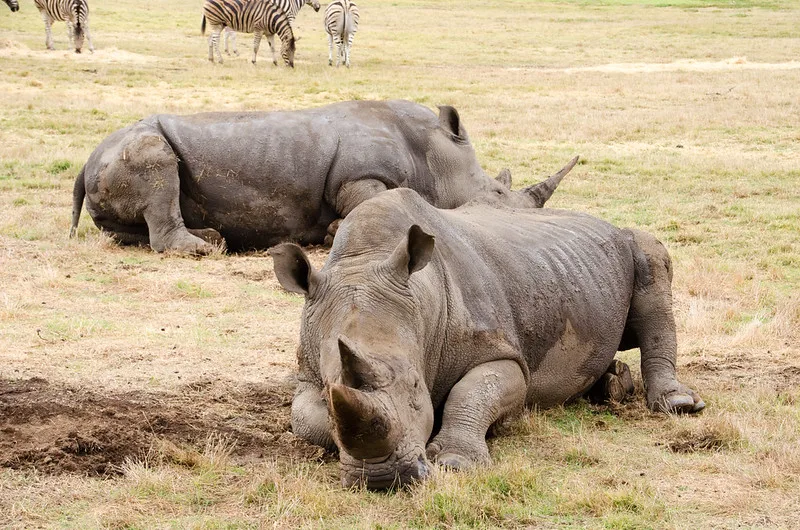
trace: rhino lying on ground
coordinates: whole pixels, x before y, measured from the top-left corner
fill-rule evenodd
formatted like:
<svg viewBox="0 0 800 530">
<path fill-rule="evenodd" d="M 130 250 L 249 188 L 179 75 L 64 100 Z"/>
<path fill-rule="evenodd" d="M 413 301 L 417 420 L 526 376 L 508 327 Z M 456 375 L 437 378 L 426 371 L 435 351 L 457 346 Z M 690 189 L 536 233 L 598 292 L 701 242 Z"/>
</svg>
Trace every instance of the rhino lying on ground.
<svg viewBox="0 0 800 530">
<path fill-rule="evenodd" d="M 490 461 L 485 438 L 488 427 L 526 405 L 545 407 L 562 404 L 601 385 L 607 394 L 632 383 L 614 358 L 616 351 L 641 347 L 641 365 L 648 407 L 660 412 L 697 412 L 705 407 L 697 393 L 676 380 L 676 331 L 671 305 L 671 261 L 662 243 L 644 232 L 618 229 L 589 215 L 549 209 L 511 209 L 473 203 L 452 211 L 436 209 L 411 190 L 392 190 L 361 204 L 341 224 L 325 266 L 316 272 L 298 245 L 284 244 L 271 249 L 276 276 L 285 289 L 306 295 L 298 354 L 300 382 L 291 408 L 294 433 L 318 445 L 339 450 L 343 484 L 382 488 L 426 478 L 431 460 L 459 469 Z"/>
<path fill-rule="evenodd" d="M 222 236 L 231 250 L 266 248 L 289 239 L 305 244 L 321 244 L 342 218 L 363 201 L 389 188 L 410 187 L 439 208 L 455 208 L 480 195 L 512 203 L 523 202 L 542 207 L 569 168 L 541 183 L 517 192 L 510 192 L 510 173 L 503 171 L 496 181 L 482 171 L 456 109 L 442 105 L 438 118 L 429 108 L 407 101 L 353 101 L 293 112 L 211 113 L 187 116 L 153 115 L 110 135 L 96 148 L 75 180 L 71 234 L 75 235 L 83 202 L 98 227 L 123 243 L 148 243 L 156 251 L 172 250 L 200 254 L 209 252 Z"/>
</svg>

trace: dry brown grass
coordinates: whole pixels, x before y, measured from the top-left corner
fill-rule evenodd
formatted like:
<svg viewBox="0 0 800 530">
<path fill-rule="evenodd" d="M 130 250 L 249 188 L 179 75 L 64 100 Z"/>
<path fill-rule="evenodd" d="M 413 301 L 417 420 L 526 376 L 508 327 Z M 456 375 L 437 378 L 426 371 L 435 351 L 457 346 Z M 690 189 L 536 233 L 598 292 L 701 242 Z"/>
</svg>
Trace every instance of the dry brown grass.
<svg viewBox="0 0 800 530">
<path fill-rule="evenodd" d="M 0 11 L 0 92 L 0 386 L 0 445 L 20 437 L 33 454 L 1 454 L 2 461 L 32 464 L 0 469 L 0 526 L 98 528 L 336 527 L 793 528 L 800 519 L 796 501 L 800 471 L 800 297 L 798 104 L 800 8 L 787 0 L 702 1 L 698 0 L 512 1 L 375 1 L 364 4 L 350 70 L 327 68 L 327 48 L 320 16 L 305 8 L 299 14 L 297 69 L 273 68 L 265 58 L 254 69 L 247 60 L 248 38 L 238 39 L 243 56 L 210 66 L 199 30 L 200 0 L 150 4 L 121 0 L 91 3 L 96 54 L 67 53 L 63 24 L 53 28 L 58 52 L 44 51 L 42 22 L 29 1 L 15 14 Z M 585 210 L 620 225 L 640 227 L 662 238 L 674 258 L 680 378 L 702 394 L 709 408 L 700 418 L 651 416 L 641 399 L 607 408 L 581 404 L 531 413 L 489 442 L 495 465 L 468 474 L 439 473 L 423 486 L 387 495 L 339 488 L 336 463 L 285 433 L 302 299 L 279 290 L 267 254 L 213 255 L 201 260 L 116 246 L 83 215 L 77 239 L 69 240 L 72 179 L 97 143 L 112 131 L 153 112 L 304 108 L 341 100 L 406 97 L 430 106 L 448 102 L 459 109 L 487 173 L 509 166 L 518 186 L 548 174 L 576 153 L 584 159 L 551 200 L 551 206 Z M 59 472 L 58 456 L 73 464 L 109 451 L 111 431 L 100 428 L 104 417 L 136 441 L 127 459 L 109 461 L 107 477 Z M 620 354 L 638 376 L 637 352 Z M 315 248 L 311 258 L 320 266 L 326 253 Z M 52 447 L 36 447 L 35 440 L 52 440 Z"/>
</svg>

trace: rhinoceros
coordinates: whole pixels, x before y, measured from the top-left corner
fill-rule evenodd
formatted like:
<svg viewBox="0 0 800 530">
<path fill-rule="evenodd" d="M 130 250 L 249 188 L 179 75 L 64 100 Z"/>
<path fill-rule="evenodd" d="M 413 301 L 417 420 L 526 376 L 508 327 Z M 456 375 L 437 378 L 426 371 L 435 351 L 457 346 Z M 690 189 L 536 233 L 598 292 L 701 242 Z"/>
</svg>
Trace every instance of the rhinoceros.
<svg viewBox="0 0 800 530">
<path fill-rule="evenodd" d="M 372 489 L 424 480 L 432 462 L 460 470 L 490 461 L 485 435 L 492 425 L 527 406 L 549 407 L 562 404 L 603 386 L 608 396 L 620 395 L 614 388 L 633 391 L 629 371 L 621 371 L 615 352 L 640 347 L 641 369 L 649 409 L 662 412 L 698 412 L 705 406 L 699 395 L 676 379 L 676 328 L 671 305 L 672 266 L 668 252 L 657 239 L 641 231 L 620 229 L 589 215 L 554 209 L 519 209 L 476 203 L 452 210 L 436 209 L 410 189 L 396 189 L 362 203 L 342 222 L 324 267 L 315 271 L 301 248 L 288 242 L 271 249 L 275 273 L 284 289 L 305 295 L 298 352 L 299 382 L 292 405 L 292 432 L 308 441 L 339 452 L 343 485 L 363 484 Z"/>
<path fill-rule="evenodd" d="M 570 166 L 545 181 L 516 192 L 510 192 L 510 173 L 504 171 L 494 180 L 482 171 L 456 109 L 441 105 L 438 117 L 428 108 L 407 100 L 343 102 L 301 111 L 279 112 L 209 113 L 186 116 L 156 114 L 111 134 L 95 149 L 75 180 L 71 236 L 75 234 L 83 202 L 98 227 L 123 243 L 148 243 L 156 251 L 172 250 L 200 254 L 209 252 L 222 236 L 230 250 L 266 248 L 288 239 L 305 244 L 321 244 L 355 206 L 384 189 L 410 187 L 439 208 L 455 208 L 480 195 L 511 202 L 528 201 L 533 206 L 543 206 Z"/>
</svg>

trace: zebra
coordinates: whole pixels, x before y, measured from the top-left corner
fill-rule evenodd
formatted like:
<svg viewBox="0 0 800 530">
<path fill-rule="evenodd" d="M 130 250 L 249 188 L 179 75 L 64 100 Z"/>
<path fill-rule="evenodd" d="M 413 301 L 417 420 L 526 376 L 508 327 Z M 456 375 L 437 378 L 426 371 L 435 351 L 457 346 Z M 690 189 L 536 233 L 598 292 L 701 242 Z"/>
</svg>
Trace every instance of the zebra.
<svg viewBox="0 0 800 530">
<path fill-rule="evenodd" d="M 318 0 L 269 0 L 286 13 L 288 20 L 294 32 L 294 20 L 298 12 L 303 5 L 308 5 L 312 7 L 316 13 L 320 10 L 320 5 Z M 227 26 L 224 31 L 224 47 L 226 55 L 233 55 L 238 56 L 236 44 L 236 32 Z M 230 48 L 229 41 L 231 42 Z"/>
<path fill-rule="evenodd" d="M 333 47 L 334 41 L 337 48 L 337 60 L 336 67 L 340 65 L 343 59 L 346 66 L 350 68 L 350 50 L 354 36 L 358 28 L 359 16 L 357 5 L 352 0 L 333 0 L 327 7 L 325 13 L 324 22 L 325 30 L 328 35 L 329 53 L 329 65 L 333 64 L 332 59 Z"/>
<path fill-rule="evenodd" d="M 316 13 L 320 8 L 320 4 L 318 0 L 270 0 L 276 5 L 286 14 L 290 24 L 294 28 L 293 24 L 298 12 L 303 5 L 308 5 L 312 7 Z"/>
<path fill-rule="evenodd" d="M 89 10 L 87 0 L 33 0 L 36 6 L 40 12 L 45 24 L 47 49 L 54 50 L 51 26 L 54 21 L 64 21 L 67 26 L 70 42 L 74 45 L 76 54 L 81 52 L 85 36 L 89 45 L 89 49 L 93 54 L 94 50 L 89 30 Z"/>
<path fill-rule="evenodd" d="M 294 67 L 295 40 L 291 26 L 285 13 L 281 10 L 270 0 L 205 0 L 201 31 L 204 35 L 207 21 L 211 28 L 212 33 L 209 38 L 209 61 L 214 62 L 214 55 L 215 51 L 220 63 L 224 63 L 219 48 L 219 35 L 224 28 L 229 27 L 235 31 L 254 34 L 252 63 L 255 64 L 262 34 L 266 34 L 273 57 L 273 64 L 277 65 L 274 46 L 274 35 L 278 35 L 282 42 L 281 55 L 287 66 Z"/>
<path fill-rule="evenodd" d="M 4 0 L 4 1 L 9 7 L 12 12 L 15 12 L 19 10 L 18 0 Z"/>
</svg>

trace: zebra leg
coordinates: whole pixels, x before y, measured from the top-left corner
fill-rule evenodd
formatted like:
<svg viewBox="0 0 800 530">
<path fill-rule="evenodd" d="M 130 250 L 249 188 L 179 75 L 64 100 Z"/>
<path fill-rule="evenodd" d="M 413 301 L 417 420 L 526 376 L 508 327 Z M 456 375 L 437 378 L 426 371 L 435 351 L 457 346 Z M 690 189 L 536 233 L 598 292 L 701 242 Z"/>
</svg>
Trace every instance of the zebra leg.
<svg viewBox="0 0 800 530">
<path fill-rule="evenodd" d="M 215 54 L 220 64 L 223 64 L 223 58 L 219 46 L 219 41 L 221 32 L 224 31 L 224 26 L 212 26 L 212 30 L 210 40 L 209 56 L 209 60 L 213 63 Z"/>
<path fill-rule="evenodd" d="M 275 48 L 274 43 L 274 35 L 268 35 L 267 38 L 269 44 L 273 59 L 273 65 L 277 66 L 278 64 Z"/>
<path fill-rule="evenodd" d="M 352 33 L 349 37 L 347 42 L 345 46 L 345 65 L 348 69 L 350 66 L 350 55 L 353 38 L 353 37 Z"/>
<path fill-rule="evenodd" d="M 254 65 L 256 64 L 257 54 L 260 46 L 260 42 L 262 37 L 262 32 L 257 30 L 254 32 L 253 51 L 252 64 Z M 272 43 L 270 41 L 270 47 L 272 47 Z"/>
<path fill-rule="evenodd" d="M 51 27 L 53 20 L 46 12 L 42 11 L 41 14 L 45 25 L 46 35 L 46 46 L 48 50 L 55 50 L 52 36 Z"/>
<path fill-rule="evenodd" d="M 87 19 L 82 23 L 84 33 L 87 41 L 90 52 L 93 53 L 94 49 L 90 33 L 89 27 L 88 16 Z"/>
<path fill-rule="evenodd" d="M 328 61 L 329 67 L 333 65 L 332 57 L 333 53 L 333 38 L 331 34 L 328 34 L 329 55 L 329 63 Z"/>
<path fill-rule="evenodd" d="M 342 59 L 343 51 L 343 43 L 339 35 L 334 35 L 334 41 L 336 45 L 337 51 L 337 59 L 336 66 L 339 67 L 341 63 Z"/>
<path fill-rule="evenodd" d="M 71 47 L 75 49 L 75 28 L 73 23 L 68 19 L 65 22 L 67 29 L 68 37 Z"/>
</svg>

